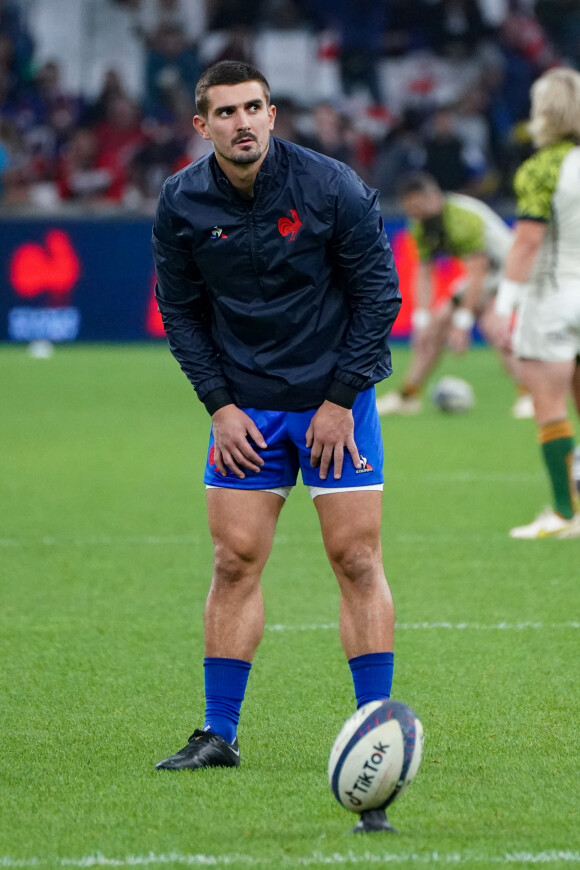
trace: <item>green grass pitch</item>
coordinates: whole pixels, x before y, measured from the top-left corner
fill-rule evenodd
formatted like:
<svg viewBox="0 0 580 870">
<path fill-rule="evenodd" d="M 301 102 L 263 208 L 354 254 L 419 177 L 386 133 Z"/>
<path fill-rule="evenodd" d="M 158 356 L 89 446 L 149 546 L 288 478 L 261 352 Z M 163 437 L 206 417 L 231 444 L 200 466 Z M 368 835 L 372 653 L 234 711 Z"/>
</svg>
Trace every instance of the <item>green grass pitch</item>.
<svg viewBox="0 0 580 870">
<path fill-rule="evenodd" d="M 413 707 L 425 725 L 425 753 L 415 784 L 388 815 L 401 834 L 348 835 L 357 818 L 339 807 L 327 784 L 326 765 L 333 738 L 354 707 L 352 684 L 337 636 L 338 594 L 322 550 L 315 512 L 305 491 L 298 486 L 282 513 L 276 543 L 264 577 L 268 627 L 251 675 L 239 732 L 243 761 L 241 769 L 175 774 L 153 771 L 156 761 L 181 747 L 203 716 L 202 615 L 211 562 L 201 478 L 208 434 L 208 417 L 165 347 L 159 346 L 58 348 L 52 360 L 31 359 L 24 348 L 0 348 L 0 589 L 0 868 L 135 867 L 321 868 L 326 867 L 568 867 L 580 863 L 579 744 L 580 541 L 510 541 L 508 528 L 528 521 L 550 500 L 531 421 L 514 421 L 509 415 L 514 390 L 489 350 L 477 348 L 462 360 L 446 359 L 438 374 L 454 373 L 472 382 L 478 403 L 467 416 L 445 416 L 427 404 L 420 418 L 388 418 L 383 425 L 386 448 L 384 558 L 397 609 L 395 696 Z M 394 346 L 395 386 L 404 371 L 409 350 Z"/>
</svg>

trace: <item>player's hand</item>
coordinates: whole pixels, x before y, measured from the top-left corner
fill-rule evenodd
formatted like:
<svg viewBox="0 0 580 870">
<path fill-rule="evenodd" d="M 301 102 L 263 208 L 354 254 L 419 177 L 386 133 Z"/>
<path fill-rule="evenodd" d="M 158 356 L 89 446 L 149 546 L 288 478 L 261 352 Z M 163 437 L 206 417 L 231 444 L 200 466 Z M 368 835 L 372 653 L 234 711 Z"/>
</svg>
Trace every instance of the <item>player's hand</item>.
<svg viewBox="0 0 580 870">
<path fill-rule="evenodd" d="M 237 477 L 241 479 L 245 477 L 244 469 L 259 472 L 264 463 L 263 459 L 253 448 L 249 439 L 262 449 L 266 449 L 267 445 L 261 433 L 251 418 L 234 404 L 229 404 L 217 410 L 212 416 L 212 421 L 214 440 L 214 459 L 217 470 L 223 476 L 227 475 L 228 469 Z"/>
<path fill-rule="evenodd" d="M 306 446 L 311 449 L 311 456 L 310 463 L 312 467 L 320 467 L 319 475 L 323 481 L 327 478 L 330 465 L 334 461 L 334 479 L 341 479 L 345 447 L 349 453 L 355 467 L 359 467 L 361 460 L 354 438 L 354 423 L 352 411 L 329 401 L 325 401 L 316 412 L 313 417 L 306 433 Z"/>
<path fill-rule="evenodd" d="M 486 331 L 493 345 L 501 351 L 505 353 L 513 353 L 512 340 L 512 319 L 510 316 L 497 314 L 494 310 L 486 319 Z"/>
<path fill-rule="evenodd" d="M 455 353 L 459 355 L 464 353 L 469 349 L 471 342 L 471 331 L 457 327 L 452 325 L 449 330 L 447 341 L 449 348 Z"/>
</svg>

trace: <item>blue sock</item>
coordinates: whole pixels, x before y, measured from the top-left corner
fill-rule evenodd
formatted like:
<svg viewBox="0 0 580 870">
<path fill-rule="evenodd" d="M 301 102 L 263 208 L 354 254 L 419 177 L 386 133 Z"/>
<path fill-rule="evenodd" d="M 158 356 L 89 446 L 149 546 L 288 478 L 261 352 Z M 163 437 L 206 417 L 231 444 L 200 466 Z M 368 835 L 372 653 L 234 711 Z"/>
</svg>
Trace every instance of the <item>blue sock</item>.
<svg viewBox="0 0 580 870">
<path fill-rule="evenodd" d="M 240 712 L 252 663 L 242 660 L 227 658 L 205 657 L 204 662 L 206 708 L 205 713 L 204 730 L 210 730 L 231 744 L 235 740 Z"/>
<path fill-rule="evenodd" d="M 352 675 L 358 708 L 371 701 L 386 699 L 390 697 L 393 676 L 394 662 L 394 652 L 381 652 L 366 654 L 351 658 L 348 662 Z"/>
</svg>

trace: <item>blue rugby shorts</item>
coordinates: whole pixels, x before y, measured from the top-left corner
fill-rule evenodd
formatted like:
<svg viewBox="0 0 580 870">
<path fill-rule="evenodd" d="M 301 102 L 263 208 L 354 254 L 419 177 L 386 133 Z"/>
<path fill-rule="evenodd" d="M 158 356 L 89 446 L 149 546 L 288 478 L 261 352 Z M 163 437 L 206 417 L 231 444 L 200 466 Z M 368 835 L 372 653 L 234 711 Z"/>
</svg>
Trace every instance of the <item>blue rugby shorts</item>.
<svg viewBox="0 0 580 870">
<path fill-rule="evenodd" d="M 241 409 L 252 418 L 268 445 L 264 450 L 251 442 L 254 449 L 265 461 L 259 473 L 244 469 L 245 478 L 239 479 L 230 470 L 225 478 L 218 471 L 213 461 L 214 451 L 213 430 L 210 436 L 204 482 L 207 487 L 223 487 L 248 490 L 269 490 L 288 489 L 296 484 L 299 469 L 304 483 L 310 488 L 313 498 L 318 494 L 320 489 L 356 489 L 367 486 L 380 490 L 384 481 L 383 470 L 383 445 L 379 418 L 376 407 L 375 391 L 373 386 L 359 394 L 353 406 L 354 436 L 360 456 L 359 468 L 355 468 L 349 453 L 345 450 L 341 479 L 335 480 L 331 464 L 326 481 L 320 478 L 319 469 L 310 466 L 310 450 L 306 446 L 306 433 L 316 409 L 301 412 L 281 411 L 271 411 L 249 408 Z"/>
</svg>

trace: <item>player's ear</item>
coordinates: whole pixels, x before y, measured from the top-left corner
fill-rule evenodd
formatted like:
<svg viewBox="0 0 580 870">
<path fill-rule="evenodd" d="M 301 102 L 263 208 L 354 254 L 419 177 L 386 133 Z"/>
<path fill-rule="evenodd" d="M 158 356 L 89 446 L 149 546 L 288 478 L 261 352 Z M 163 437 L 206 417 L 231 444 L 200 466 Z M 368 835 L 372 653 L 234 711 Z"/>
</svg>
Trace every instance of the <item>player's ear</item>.
<svg viewBox="0 0 580 870">
<path fill-rule="evenodd" d="M 193 119 L 193 125 L 196 130 L 204 139 L 209 140 L 210 136 L 207 127 L 207 122 L 205 118 L 201 115 L 195 115 Z"/>
<path fill-rule="evenodd" d="M 274 126 L 276 114 L 276 107 L 273 105 L 268 105 L 269 125 L 269 129 L 272 130 L 274 129 Z"/>
</svg>

